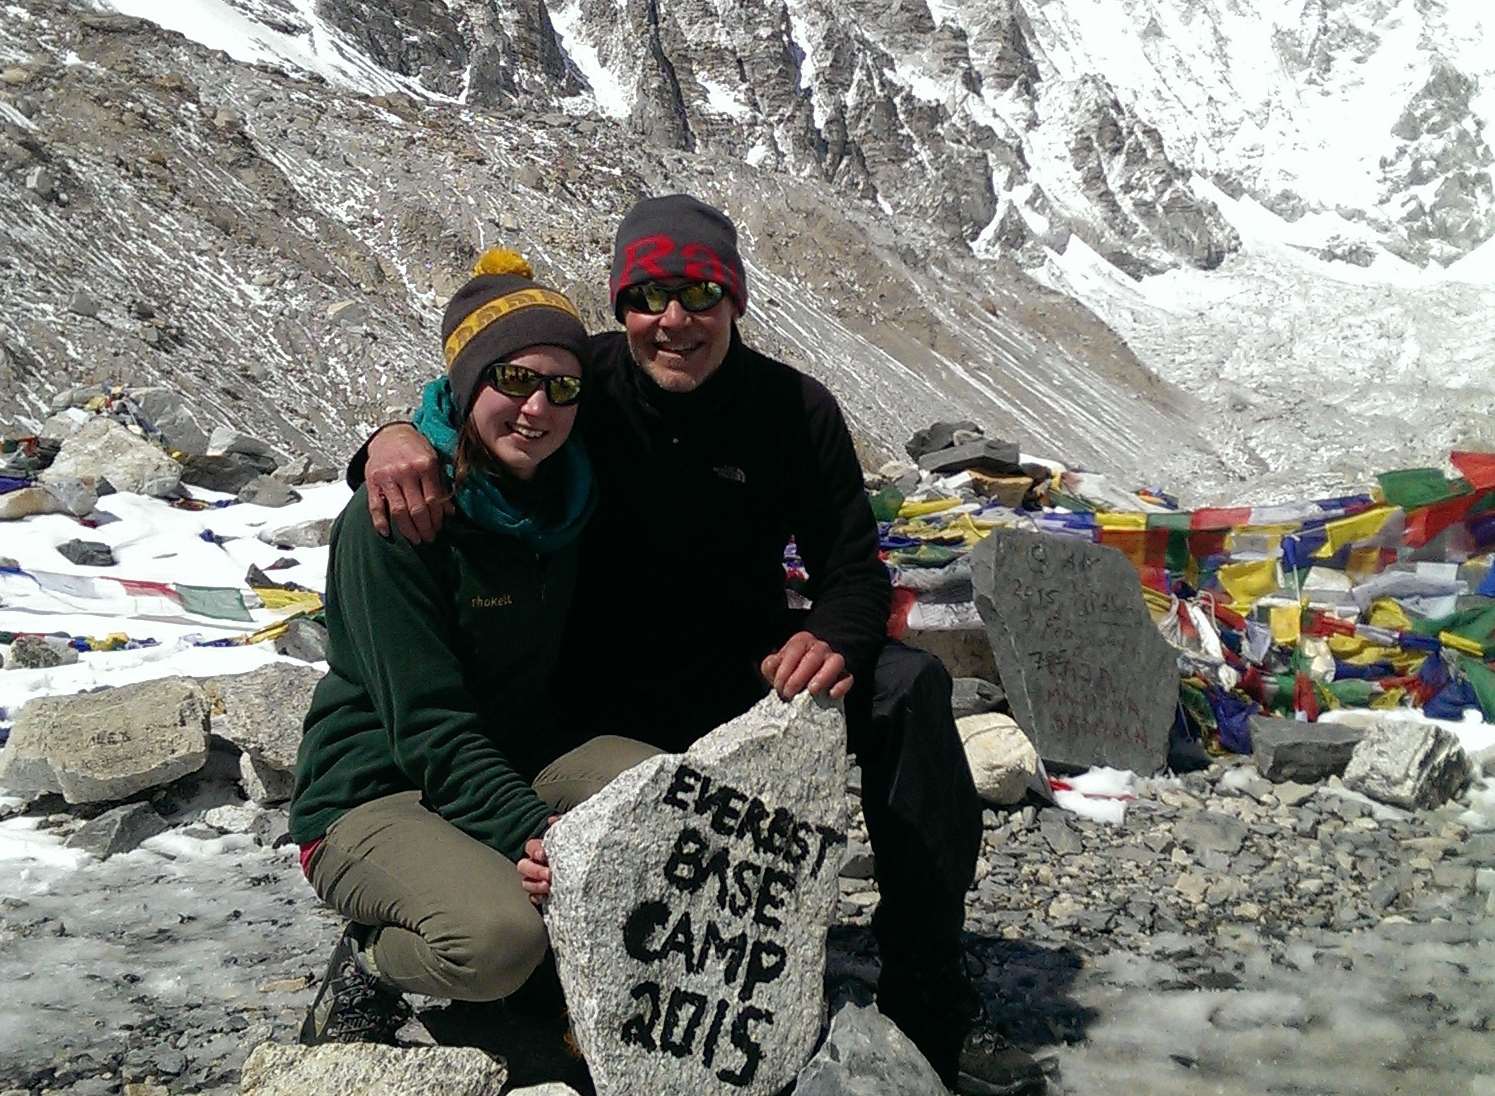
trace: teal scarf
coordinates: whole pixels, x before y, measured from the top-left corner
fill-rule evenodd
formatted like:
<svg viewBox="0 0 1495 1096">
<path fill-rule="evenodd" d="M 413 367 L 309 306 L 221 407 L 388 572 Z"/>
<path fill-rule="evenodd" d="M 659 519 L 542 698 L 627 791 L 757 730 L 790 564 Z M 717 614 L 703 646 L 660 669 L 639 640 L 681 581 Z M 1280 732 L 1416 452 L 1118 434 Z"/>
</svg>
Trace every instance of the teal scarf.
<svg viewBox="0 0 1495 1096">
<path fill-rule="evenodd" d="M 454 499 L 458 510 L 483 529 L 516 537 L 537 552 L 549 553 L 576 540 L 597 502 L 590 460 L 579 439 L 571 437 L 549 460 L 562 462 L 556 489 L 564 492 L 564 505 L 559 508 L 559 517 L 548 519 L 518 507 L 503 494 L 495 477 L 477 470 L 469 474 Z M 421 405 L 413 420 L 416 427 L 443 457 L 443 469 L 450 482 L 454 477 L 454 464 L 459 433 L 457 415 L 448 380 L 444 377 L 428 382 L 423 391 Z"/>
</svg>

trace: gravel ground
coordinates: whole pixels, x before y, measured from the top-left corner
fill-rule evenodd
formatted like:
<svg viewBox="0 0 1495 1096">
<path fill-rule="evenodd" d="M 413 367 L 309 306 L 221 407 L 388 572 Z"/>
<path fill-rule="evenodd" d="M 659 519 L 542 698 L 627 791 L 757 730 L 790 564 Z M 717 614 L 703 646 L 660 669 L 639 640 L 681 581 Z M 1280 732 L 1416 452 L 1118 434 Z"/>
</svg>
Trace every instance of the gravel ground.
<svg viewBox="0 0 1495 1096">
<path fill-rule="evenodd" d="M 1268 786 L 1245 768 L 1219 768 L 1181 781 L 1143 782 L 1121 825 L 1098 823 L 1052 808 L 988 812 L 985 851 L 969 906 L 968 945 L 998 1024 L 1013 1041 L 1057 1062 L 1051 1093 L 1495 1093 L 1495 897 L 1495 833 L 1472 831 L 1480 820 L 1456 805 L 1415 816 L 1376 810 L 1329 787 Z M 0 853 L 8 877 L 0 902 L 0 1047 L 0 1092 L 111 1094 L 130 1082 L 154 1082 L 170 1093 L 235 1093 L 239 1067 L 258 1041 L 292 1039 L 339 926 L 311 895 L 290 847 L 263 848 L 250 833 L 220 833 L 199 820 L 212 793 L 198 789 L 196 801 L 177 805 L 177 828 L 105 863 L 81 859 L 58 842 L 79 820 L 42 809 L 0 823 Z M 873 977 L 876 963 L 866 923 L 875 900 L 867 848 L 854 838 L 842 882 L 841 924 L 833 932 L 832 977 Z M 444 1041 L 461 1036 L 460 1017 L 430 1002 L 425 1025 Z"/>
</svg>

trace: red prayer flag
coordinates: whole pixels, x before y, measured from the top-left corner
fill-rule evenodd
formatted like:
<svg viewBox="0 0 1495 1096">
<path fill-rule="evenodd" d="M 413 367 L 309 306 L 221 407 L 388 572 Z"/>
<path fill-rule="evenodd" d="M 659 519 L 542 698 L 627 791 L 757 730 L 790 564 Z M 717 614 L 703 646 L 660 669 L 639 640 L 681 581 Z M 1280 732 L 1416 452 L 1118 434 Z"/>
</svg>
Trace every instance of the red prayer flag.
<svg viewBox="0 0 1495 1096">
<path fill-rule="evenodd" d="M 1190 530 L 1228 530 L 1249 524 L 1253 509 L 1249 507 L 1234 507 L 1232 508 L 1205 508 L 1197 510 L 1192 513 L 1190 524 Z"/>
<path fill-rule="evenodd" d="M 1454 466 L 1467 481 L 1475 488 L 1488 488 L 1495 487 L 1495 453 L 1486 453 L 1462 451 L 1452 452 L 1450 459 Z"/>
</svg>

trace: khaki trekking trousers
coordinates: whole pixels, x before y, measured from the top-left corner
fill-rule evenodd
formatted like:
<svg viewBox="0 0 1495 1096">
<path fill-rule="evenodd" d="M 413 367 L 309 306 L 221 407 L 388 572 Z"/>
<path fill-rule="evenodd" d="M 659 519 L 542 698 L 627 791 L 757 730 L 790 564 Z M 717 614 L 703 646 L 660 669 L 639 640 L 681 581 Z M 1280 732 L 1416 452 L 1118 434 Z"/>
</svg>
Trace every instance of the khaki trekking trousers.
<svg viewBox="0 0 1495 1096">
<path fill-rule="evenodd" d="M 404 991 L 463 1001 L 486 1001 L 509 996 L 528 979 L 546 956 L 548 941 L 543 919 L 522 888 L 516 864 L 421 805 L 418 791 L 386 796 L 351 809 L 331 826 L 308 864 L 310 881 L 318 896 L 354 922 L 375 927 L 365 947 L 381 977 Z M 660 751 L 627 737 L 599 736 L 555 760 L 532 783 L 539 797 L 561 814 L 585 800 L 625 770 Z"/>
</svg>

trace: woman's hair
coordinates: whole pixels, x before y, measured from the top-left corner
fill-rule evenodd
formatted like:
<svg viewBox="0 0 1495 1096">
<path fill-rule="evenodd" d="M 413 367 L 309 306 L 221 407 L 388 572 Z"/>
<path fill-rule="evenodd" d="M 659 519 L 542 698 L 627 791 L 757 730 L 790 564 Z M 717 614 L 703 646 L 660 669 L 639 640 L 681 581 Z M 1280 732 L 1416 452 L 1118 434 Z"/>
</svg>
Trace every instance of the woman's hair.
<svg viewBox="0 0 1495 1096">
<path fill-rule="evenodd" d="M 474 418 L 470 416 L 465 419 L 459 432 L 455 453 L 452 491 L 453 497 L 460 491 L 468 476 L 475 473 L 493 475 L 502 478 L 501 469 L 488 450 L 480 435 Z"/>
</svg>

